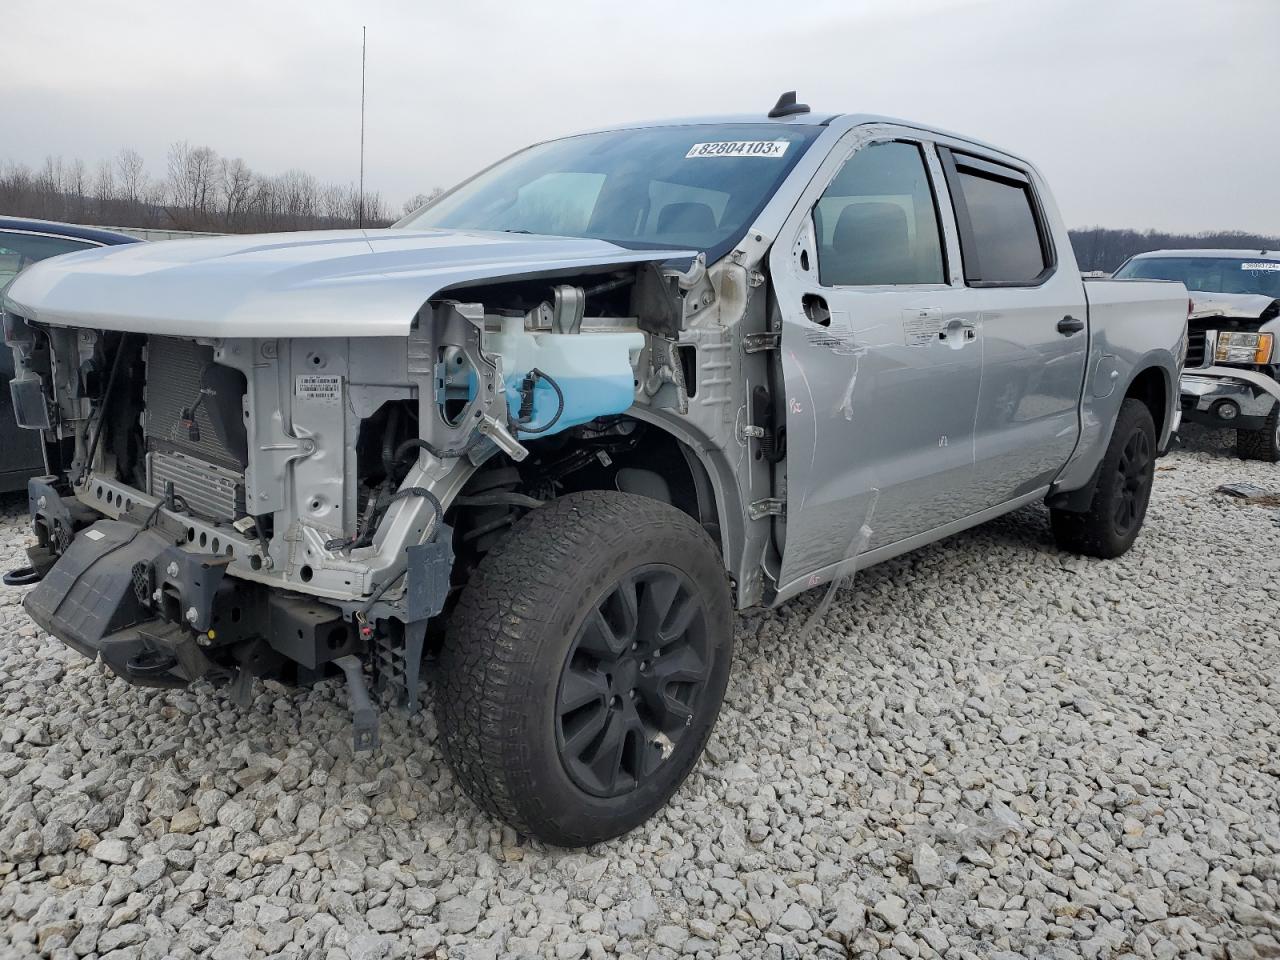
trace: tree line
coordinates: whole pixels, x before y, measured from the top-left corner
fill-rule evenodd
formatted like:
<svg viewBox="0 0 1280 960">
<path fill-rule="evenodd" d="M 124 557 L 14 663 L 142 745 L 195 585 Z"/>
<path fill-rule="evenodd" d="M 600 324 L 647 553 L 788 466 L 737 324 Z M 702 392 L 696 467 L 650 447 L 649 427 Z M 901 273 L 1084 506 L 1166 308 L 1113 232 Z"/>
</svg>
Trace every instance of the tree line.
<svg viewBox="0 0 1280 960">
<path fill-rule="evenodd" d="M 325 184 L 304 170 L 292 169 L 274 176 L 255 172 L 240 158 L 223 157 L 211 148 L 180 141 L 169 146 L 164 176 L 151 175 L 138 151 L 127 148 L 91 167 L 82 160 L 49 156 L 36 168 L 12 161 L 0 165 L 0 214 L 107 226 L 240 233 L 389 225 L 395 217 L 378 191 L 360 192 L 355 184 Z M 417 195 L 403 206 L 406 213 L 438 192 Z"/>
<path fill-rule="evenodd" d="M 109 226 L 240 233 L 389 225 L 395 217 L 385 199 L 376 191 L 361 193 L 355 184 L 324 184 L 305 171 L 294 169 L 272 176 L 253 171 L 242 159 L 223 157 L 211 148 L 180 141 L 169 146 L 164 176 L 151 175 L 138 151 L 128 148 L 90 168 L 83 160 L 49 156 L 36 168 L 12 161 L 0 165 L 0 214 Z M 1229 231 L 1184 234 L 1147 230 L 1089 227 L 1069 231 L 1080 270 L 1111 272 L 1133 254 L 1155 249 L 1207 247 L 1280 250 L 1280 237 Z M 402 213 L 409 213 L 442 191 L 437 187 L 429 193 L 420 193 L 402 204 Z"/>
</svg>

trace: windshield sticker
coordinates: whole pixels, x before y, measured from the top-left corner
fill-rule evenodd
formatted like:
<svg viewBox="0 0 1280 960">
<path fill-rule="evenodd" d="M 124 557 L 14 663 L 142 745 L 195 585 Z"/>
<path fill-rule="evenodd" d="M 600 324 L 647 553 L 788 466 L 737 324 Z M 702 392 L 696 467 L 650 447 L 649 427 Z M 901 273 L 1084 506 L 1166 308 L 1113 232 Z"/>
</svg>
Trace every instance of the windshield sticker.
<svg viewBox="0 0 1280 960">
<path fill-rule="evenodd" d="M 1249 271 L 1280 271 L 1280 262 L 1241 262 L 1241 269 Z"/>
<path fill-rule="evenodd" d="M 696 143 L 686 153 L 685 158 L 743 157 L 779 158 L 784 155 L 789 145 L 788 140 L 777 140 L 773 141 L 728 141 Z"/>
</svg>

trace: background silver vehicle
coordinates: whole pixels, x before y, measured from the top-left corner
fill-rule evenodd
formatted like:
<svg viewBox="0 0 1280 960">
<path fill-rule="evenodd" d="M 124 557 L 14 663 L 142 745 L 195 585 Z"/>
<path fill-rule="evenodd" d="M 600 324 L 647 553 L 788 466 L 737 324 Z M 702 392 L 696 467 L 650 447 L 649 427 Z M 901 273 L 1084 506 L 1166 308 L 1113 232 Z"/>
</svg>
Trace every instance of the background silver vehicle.
<svg viewBox="0 0 1280 960">
<path fill-rule="evenodd" d="M 1181 406 L 1186 420 L 1220 428 L 1235 429 L 1239 457 L 1280 463 L 1280 354 L 1275 341 L 1280 332 L 1280 251 L 1254 250 L 1202 249 L 1153 251 L 1130 258 L 1116 273 L 1116 277 L 1176 280 L 1185 284 L 1192 297 L 1189 353 L 1181 383 Z"/>
<path fill-rule="evenodd" d="M 72 468 L 31 485 L 33 588 L 25 607 L 46 630 L 135 683 L 227 682 L 241 700 L 257 675 L 305 683 L 341 670 L 352 693 L 358 747 L 376 743 L 376 716 L 365 679 L 414 707 L 426 652 L 446 757 L 475 800 L 519 829 L 561 844 L 585 844 L 631 830 L 663 805 L 697 761 L 726 691 L 734 609 L 781 602 L 805 590 L 1027 504 L 1047 500 L 1060 544 L 1102 558 L 1127 551 L 1142 527 L 1155 464 L 1177 420 L 1176 383 L 1185 348 L 1186 290 L 1176 283 L 1081 282 L 1065 230 L 1038 171 L 1019 157 L 955 135 L 879 117 L 814 115 L 788 95 L 766 116 L 641 125 L 550 141 L 512 155 L 389 229 L 183 241 L 69 258 L 24 273 L 9 292 L 10 338 L 23 373 L 12 388 L 20 422 L 61 439 Z"/>
<path fill-rule="evenodd" d="M 110 245 L 137 242 L 136 238 L 114 231 L 49 221 L 0 216 L 0 294 L 22 269 L 42 260 L 65 253 Z M 0 396 L 0 449 L 4 449 L 4 463 L 0 467 L 0 493 L 24 490 L 29 478 L 45 473 L 44 449 L 38 434 L 16 428 L 6 388 Z M 6 350 L 0 360 L 0 374 L 6 385 L 14 373 L 11 354 Z"/>
</svg>

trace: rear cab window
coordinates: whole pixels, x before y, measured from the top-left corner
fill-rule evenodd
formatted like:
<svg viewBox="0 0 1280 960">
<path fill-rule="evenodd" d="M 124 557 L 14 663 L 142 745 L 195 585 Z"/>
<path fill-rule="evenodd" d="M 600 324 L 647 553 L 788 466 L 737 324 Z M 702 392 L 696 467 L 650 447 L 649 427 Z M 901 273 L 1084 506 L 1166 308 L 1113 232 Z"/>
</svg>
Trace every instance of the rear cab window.
<svg viewBox="0 0 1280 960">
<path fill-rule="evenodd" d="M 1053 249 L 1032 182 L 1026 173 L 1011 166 L 939 146 L 938 151 L 951 193 L 960 241 L 965 280 L 969 286 L 1037 286 L 1052 274 L 1056 264 Z"/>
</svg>

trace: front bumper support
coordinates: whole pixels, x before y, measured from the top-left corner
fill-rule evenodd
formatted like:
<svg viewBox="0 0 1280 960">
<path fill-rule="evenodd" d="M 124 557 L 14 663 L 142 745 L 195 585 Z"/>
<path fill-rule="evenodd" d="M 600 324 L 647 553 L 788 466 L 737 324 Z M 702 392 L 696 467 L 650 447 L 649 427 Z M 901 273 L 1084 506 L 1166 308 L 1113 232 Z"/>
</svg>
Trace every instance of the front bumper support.
<svg viewBox="0 0 1280 960">
<path fill-rule="evenodd" d="M 160 531 L 127 521 L 102 520 L 81 531 L 24 600 L 25 610 L 40 627 L 88 658 L 101 658 L 114 673 L 139 686 L 179 687 L 215 669 L 184 627 L 160 618 L 151 607 L 152 571 L 169 566 L 172 555 L 182 553 Z M 193 591 L 210 597 L 206 576 L 203 583 L 191 585 Z"/>
<path fill-rule="evenodd" d="M 1263 374 L 1251 370 L 1211 367 L 1204 370 L 1184 373 L 1180 380 L 1181 406 L 1186 420 L 1220 428 L 1243 429 L 1258 429 L 1280 399 L 1280 384 Z M 1234 417 L 1224 418 L 1217 412 L 1224 409 L 1238 411 Z"/>
</svg>

